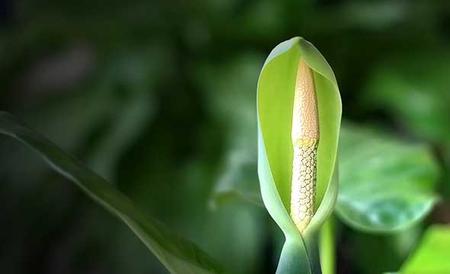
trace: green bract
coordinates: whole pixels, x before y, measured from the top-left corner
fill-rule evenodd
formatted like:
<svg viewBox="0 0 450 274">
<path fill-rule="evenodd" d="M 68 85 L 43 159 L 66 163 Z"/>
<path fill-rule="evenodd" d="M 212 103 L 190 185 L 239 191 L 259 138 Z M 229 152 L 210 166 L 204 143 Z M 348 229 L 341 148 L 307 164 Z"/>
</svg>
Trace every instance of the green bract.
<svg viewBox="0 0 450 274">
<path fill-rule="evenodd" d="M 257 103 L 258 125 L 258 172 L 263 200 L 266 207 L 272 217 L 282 230 L 286 239 L 278 266 L 277 273 L 318 273 L 320 268 L 316 253 L 316 232 L 333 210 L 337 194 L 336 161 L 341 114 L 341 103 L 339 91 L 333 71 L 319 51 L 310 43 L 302 38 L 295 37 L 280 44 L 272 50 L 261 71 L 258 83 Z M 289 214 L 291 177 L 292 168 L 293 150 L 291 140 L 292 114 L 295 84 L 298 65 L 301 58 L 313 71 L 314 82 L 318 105 L 320 135 L 317 157 L 317 174 L 315 214 L 302 236 L 297 229 Z"/>
</svg>

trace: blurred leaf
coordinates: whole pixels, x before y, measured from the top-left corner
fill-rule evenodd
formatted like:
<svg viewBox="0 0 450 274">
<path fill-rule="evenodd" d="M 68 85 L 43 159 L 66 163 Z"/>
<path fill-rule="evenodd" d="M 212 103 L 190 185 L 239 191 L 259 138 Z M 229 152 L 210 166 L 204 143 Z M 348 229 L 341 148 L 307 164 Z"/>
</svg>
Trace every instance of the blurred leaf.
<svg viewBox="0 0 450 274">
<path fill-rule="evenodd" d="M 92 158 L 90 156 L 90 161 L 94 170 L 105 178 L 114 181 L 115 169 L 117 162 L 124 151 L 138 136 L 150 120 L 153 111 L 151 101 L 150 102 L 151 97 L 146 93 L 139 93 L 130 98 L 121 108 L 121 112 L 116 109 L 117 113 L 114 122 L 111 127 L 105 133 L 99 145 L 94 149 Z"/>
<path fill-rule="evenodd" d="M 267 259 L 267 245 L 270 239 L 270 235 L 268 235 L 266 226 L 268 218 L 262 210 L 240 204 L 230 204 L 213 211 L 202 221 L 205 225 L 201 235 L 203 240 L 195 241 L 201 244 L 202 248 L 219 261 L 222 265 L 226 265 L 228 270 L 234 273 L 246 274 L 251 273 L 266 273 L 268 269 L 264 269 L 265 260 Z"/>
<path fill-rule="evenodd" d="M 348 256 L 357 259 L 352 259 L 352 263 L 358 271 L 358 273 L 371 274 L 379 274 L 388 271 L 399 269 L 406 258 L 416 245 L 420 237 L 422 229 L 421 225 L 419 224 L 400 231 L 392 232 L 388 234 L 370 234 L 363 231 L 353 231 L 349 230 L 351 236 L 347 239 L 349 252 Z M 373 255 L 377 253 L 377 257 Z"/>
<path fill-rule="evenodd" d="M 76 160 L 58 148 L 53 144 L 36 132 L 35 132 L 15 121 L 13 117 L 7 113 L 0 112 L 0 133 L 13 138 L 23 143 L 38 152 L 53 169 L 73 182 L 83 191 L 106 209 L 125 223 L 141 240 L 154 254 L 171 273 L 222 273 L 223 271 L 204 253 L 192 243 L 172 234 L 164 227 L 156 221 L 148 218 L 125 196 L 114 188 L 106 181 L 82 165 Z"/>
<path fill-rule="evenodd" d="M 450 52 L 446 49 L 431 49 L 397 56 L 391 56 L 377 66 L 368 82 L 366 89 L 367 91 L 365 100 L 369 106 L 375 106 L 387 112 L 398 122 L 415 135 L 430 141 L 437 145 L 446 166 L 444 180 L 445 184 L 442 195 L 447 198 L 450 194 L 450 147 L 450 125 L 449 121 L 450 113 L 450 94 L 449 90 L 450 80 L 448 76 L 450 72 Z"/>
<path fill-rule="evenodd" d="M 426 52 L 416 52 L 410 54 L 387 58 L 385 61 L 377 66 L 367 84 L 367 89 L 366 102 L 371 106 L 375 105 L 387 112 L 396 120 L 405 125 L 410 131 L 419 136 L 438 143 L 450 143 L 450 124 L 448 120 L 450 116 L 450 93 L 448 89 L 450 85 L 450 79 L 448 76 L 450 73 L 450 55 L 447 51 L 431 50 Z"/>
<path fill-rule="evenodd" d="M 382 30 L 393 26 L 405 20 L 412 13 L 408 9 L 408 3 L 397 1 L 378 1 L 374 2 L 366 1 L 354 1 L 352 2 L 345 2 L 338 6 L 336 8 L 325 13 L 322 20 L 327 20 L 323 23 L 328 23 L 333 22 L 330 20 L 339 20 L 340 24 L 330 27 L 335 28 L 353 28 L 364 29 L 365 31 L 376 30 Z"/>
<path fill-rule="evenodd" d="M 334 174 L 341 115 L 341 106 L 340 97 L 336 81 L 332 70 L 324 58 L 314 46 L 302 38 L 295 37 L 280 44 L 272 50 L 262 69 L 258 83 L 257 105 L 258 109 L 258 172 L 263 200 L 268 211 L 285 235 L 286 241 L 281 254 L 277 273 L 312 273 L 317 270 L 318 259 L 315 253 L 315 233 L 334 209 L 334 204 L 337 194 L 337 182 Z M 321 136 L 318 147 L 317 156 L 316 210 L 310 224 L 301 236 L 289 213 L 290 191 L 293 153 L 291 136 L 293 96 L 298 64 L 301 57 L 312 70 L 316 88 Z M 309 247 L 307 252 L 304 240 Z"/>
<path fill-rule="evenodd" d="M 341 132 L 340 153 L 340 186 L 337 205 L 336 209 L 339 217 L 347 224 L 357 229 L 370 232 L 388 232 L 403 229 L 410 226 L 424 218 L 430 211 L 438 199 L 433 192 L 434 185 L 438 175 L 438 168 L 430 152 L 426 146 L 401 142 L 392 137 L 371 130 L 359 128 L 351 125 L 346 125 Z"/>
<path fill-rule="evenodd" d="M 416 250 L 412 255 L 405 263 L 401 269 L 400 273 L 404 274 L 445 273 L 450 273 L 450 262 L 449 258 L 450 250 L 450 226 L 438 225 L 434 225 L 427 230 L 421 242 Z"/>
<path fill-rule="evenodd" d="M 19 115 L 40 132 L 44 132 L 62 148 L 72 153 L 76 153 L 82 149 L 92 131 L 98 127 L 103 121 L 110 117 L 112 112 L 118 107 L 112 98 L 111 93 L 104 90 L 90 89 L 85 92 L 77 94 L 59 97 L 57 101 L 50 101 L 33 108 L 25 113 Z M 33 157 L 27 157 L 29 151 L 23 147 L 15 146 L 8 146 L 8 141 L 4 144 L 0 144 L 1 153 L 0 154 L 0 176 L 7 178 L 11 178 L 9 180 L 15 188 L 20 189 L 24 187 L 31 190 L 35 187 L 33 183 L 42 178 L 48 174 L 48 170 L 45 164 Z M 23 166 L 27 166 L 27 172 L 23 172 Z"/>
<path fill-rule="evenodd" d="M 258 190 L 256 161 L 257 155 L 257 142 L 256 138 L 257 130 L 256 108 L 254 86 L 257 81 L 261 58 L 253 54 L 247 54 L 219 66 L 206 66 L 200 70 L 198 78 L 204 90 L 205 97 L 208 101 L 208 110 L 216 123 L 225 128 L 223 135 L 225 143 L 225 151 L 222 157 L 223 162 L 211 199 L 213 205 L 227 202 L 239 196 L 238 200 L 244 200 L 248 202 L 255 203 L 262 206 L 262 200 Z"/>
<path fill-rule="evenodd" d="M 155 107 L 154 85 L 158 78 L 164 78 L 166 69 L 156 69 L 162 63 L 170 62 L 167 58 L 167 52 L 159 46 L 153 45 L 131 50 L 116 50 L 114 57 L 98 66 L 95 73 L 90 80 L 70 89 L 61 90 L 57 96 L 38 91 L 25 97 L 37 97 L 46 101 L 34 105 L 19 115 L 31 125 L 41 132 L 45 132 L 47 136 L 65 150 L 82 156 L 93 170 L 114 183 L 117 170 L 113 170 L 125 150 L 130 146 L 150 123 Z M 15 151 L 9 155 L 0 154 L 0 174 L 14 179 L 23 177 L 24 183 L 35 182 L 29 178 L 36 178 L 41 174 L 47 174 L 44 164 L 24 156 L 27 151 L 23 149 L 14 147 Z M 21 170 L 21 164 L 25 164 L 30 171 L 25 173 Z"/>
<path fill-rule="evenodd" d="M 205 228 L 200 239 L 196 240 L 210 254 L 217 258 L 231 270 L 236 273 L 261 273 L 263 269 L 261 264 L 265 258 L 263 254 L 268 241 L 265 213 L 261 208 L 252 206 L 247 203 L 234 203 L 238 200 L 243 201 L 248 196 L 259 200 L 259 204 L 262 206 L 261 196 L 257 190 L 258 186 L 256 162 L 257 155 L 256 148 L 257 144 L 256 135 L 257 131 L 256 118 L 255 87 L 262 60 L 261 56 L 248 52 L 222 62 L 213 64 L 207 63 L 195 67 L 196 79 L 202 91 L 207 109 L 209 121 L 208 126 L 214 128 L 213 133 L 223 145 L 223 152 L 219 153 L 215 150 L 219 169 L 215 166 L 212 172 L 214 187 L 211 195 L 196 198 L 197 202 L 208 198 L 210 204 L 214 210 L 208 212 L 207 216 L 198 218 Z M 202 174 L 202 178 L 193 178 L 193 182 L 211 182 L 211 178 L 205 178 Z M 211 165 L 212 161 L 202 161 L 202 165 Z M 193 172 L 190 168 L 188 177 L 192 177 Z M 200 173 L 205 174 L 205 170 Z M 193 222 L 192 218 L 189 223 Z"/>
<path fill-rule="evenodd" d="M 250 160 L 246 161 L 246 156 L 241 155 L 239 151 L 234 151 L 229 156 L 227 165 L 223 174 L 217 182 L 214 191 L 212 198 L 213 207 L 214 206 L 237 201 L 242 201 L 253 204 L 260 207 L 264 206 L 260 193 L 256 184 L 257 183 L 257 179 L 255 175 L 257 171 L 256 166 L 256 160 Z"/>
</svg>

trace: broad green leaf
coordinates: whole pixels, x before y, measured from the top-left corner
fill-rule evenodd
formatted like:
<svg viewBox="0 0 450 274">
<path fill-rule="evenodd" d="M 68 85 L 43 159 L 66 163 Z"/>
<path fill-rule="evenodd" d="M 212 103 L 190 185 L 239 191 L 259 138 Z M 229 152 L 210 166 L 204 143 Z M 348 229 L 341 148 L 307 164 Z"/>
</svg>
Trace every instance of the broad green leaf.
<svg viewBox="0 0 450 274">
<path fill-rule="evenodd" d="M 401 269 L 400 273 L 407 274 L 444 273 L 450 273 L 450 262 L 449 258 L 450 250 L 450 226 L 440 225 L 434 225 L 427 230 L 421 242 L 416 250 L 409 259 L 408 258 Z"/>
<path fill-rule="evenodd" d="M 347 224 L 357 229 L 372 232 L 388 232 L 403 229 L 412 225 L 424 218 L 430 211 L 437 200 L 437 196 L 432 192 L 439 172 L 437 166 L 428 147 L 418 144 L 411 144 L 377 132 L 373 130 L 359 128 L 351 125 L 346 125 L 341 132 L 339 177 L 340 187 L 336 209 L 339 217 Z"/>
<path fill-rule="evenodd" d="M 375 68 L 366 88 L 366 101 L 368 106 L 376 106 L 390 114 L 393 119 L 417 136 L 430 141 L 438 145 L 444 158 L 446 167 L 446 174 L 443 180 L 446 184 L 442 194 L 446 197 L 450 196 L 450 148 L 450 125 L 449 121 L 450 113 L 450 93 L 447 89 L 450 85 L 450 65 L 450 52 L 446 50 L 433 49 L 413 52 L 387 58 Z"/>
<path fill-rule="evenodd" d="M 338 140 L 341 115 L 341 101 L 335 77 L 330 67 L 318 50 L 311 44 L 302 38 L 295 37 L 280 44 L 271 52 L 262 69 L 258 83 L 257 105 L 258 121 L 258 172 L 262 197 L 267 210 L 283 232 L 286 238 L 279 262 L 277 273 L 314 273 L 318 271 L 315 237 L 316 232 L 333 210 L 337 192 L 337 180 L 332 180 L 335 169 Z M 316 208 L 314 216 L 302 237 L 296 227 L 289 214 L 291 174 L 292 168 L 293 148 L 291 142 L 291 130 L 294 90 L 298 65 L 300 58 L 312 69 L 317 97 L 319 115 L 320 139 L 318 147 L 317 166 L 316 201 Z M 305 243 L 310 253 L 307 253 Z"/>
<path fill-rule="evenodd" d="M 101 177 L 97 175 L 60 149 L 41 135 L 18 122 L 9 114 L 4 112 L 0 112 L 0 133 L 11 137 L 21 142 L 30 147 L 42 156 L 45 161 L 56 171 L 76 184 L 85 193 L 126 224 L 153 253 L 171 273 L 190 273 L 194 274 L 199 273 L 223 273 L 223 270 L 207 255 L 199 249 L 192 243 L 177 236 L 171 233 L 160 223 L 145 216 L 129 199 Z"/>
</svg>

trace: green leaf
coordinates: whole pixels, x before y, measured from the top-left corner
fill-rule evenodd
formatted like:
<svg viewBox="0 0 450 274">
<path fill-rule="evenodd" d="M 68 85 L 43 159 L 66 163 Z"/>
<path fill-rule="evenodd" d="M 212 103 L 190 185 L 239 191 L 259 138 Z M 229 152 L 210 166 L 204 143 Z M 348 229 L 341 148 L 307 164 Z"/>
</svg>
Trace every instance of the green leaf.
<svg viewBox="0 0 450 274">
<path fill-rule="evenodd" d="M 450 125 L 448 121 L 450 116 L 450 93 L 447 89 L 450 85 L 450 68 L 448 64 L 450 60 L 450 50 L 432 49 L 411 52 L 396 56 L 389 56 L 382 62 L 376 66 L 367 84 L 365 100 L 370 107 L 376 106 L 387 113 L 407 130 L 419 137 L 430 141 L 437 145 L 444 160 L 446 174 L 443 180 L 446 184 L 442 192 L 443 197 L 450 197 L 450 172 L 446 171 L 450 169 Z"/>
<path fill-rule="evenodd" d="M 379 274 L 387 271 L 398 270 L 404 261 L 417 244 L 421 234 L 421 230 L 422 225 L 419 224 L 403 230 L 389 233 L 388 234 L 372 233 L 367 233 L 363 231 L 353 231 L 347 242 L 348 250 L 351 250 L 348 256 L 355 259 L 353 262 L 355 272 L 369 274 Z M 377 253 L 377 257 L 373 255 Z"/>
<path fill-rule="evenodd" d="M 340 166 L 339 170 L 340 188 L 336 210 L 340 218 L 347 224 L 357 229 L 369 232 L 390 232 L 407 228 L 418 222 L 428 214 L 437 200 L 433 190 L 439 171 L 437 166 L 428 147 L 420 144 L 411 144 L 372 130 L 359 128 L 351 125 L 345 125 L 341 131 L 340 154 Z"/>
<path fill-rule="evenodd" d="M 208 255 L 203 252 L 192 243 L 177 236 L 171 233 L 160 223 L 145 216 L 129 199 L 101 177 L 97 175 L 60 149 L 41 135 L 18 122 L 9 114 L 4 112 L 0 112 L 0 133 L 11 137 L 21 142 L 30 147 L 41 155 L 46 162 L 56 171 L 76 184 L 80 189 L 127 225 L 162 263 L 171 273 L 223 273 L 223 271 Z"/>
<path fill-rule="evenodd" d="M 312 251 L 316 245 L 315 233 L 334 209 L 334 204 L 337 194 L 337 180 L 332 180 L 335 169 L 338 140 L 341 115 L 341 104 L 339 92 L 334 75 L 330 67 L 318 50 L 311 44 L 302 38 L 295 37 L 280 44 L 271 52 L 262 69 L 258 83 L 257 105 L 258 121 L 258 173 L 263 201 L 268 211 L 285 235 L 286 241 L 282 251 L 278 267 L 277 273 L 313 273 L 318 271 L 316 254 Z M 305 63 L 312 69 L 317 97 L 321 137 L 318 145 L 316 195 L 316 211 L 302 238 L 289 214 L 291 174 L 292 170 L 293 147 L 291 141 L 291 128 L 294 90 L 299 59 L 304 58 Z M 305 244 L 310 252 L 307 254 Z"/>
<path fill-rule="evenodd" d="M 222 163 L 216 184 L 211 197 L 211 204 L 215 207 L 231 201 L 243 201 L 257 204 L 262 206 L 262 202 L 257 185 L 257 143 L 256 136 L 257 130 L 256 107 L 254 87 L 261 65 L 261 56 L 253 54 L 246 54 L 227 61 L 219 65 L 204 65 L 197 75 L 207 101 L 208 110 L 215 123 L 220 124 L 225 130 L 219 134 L 224 140 L 224 146 L 225 150 L 222 157 Z"/>
<path fill-rule="evenodd" d="M 92 155 L 88 162 L 94 171 L 103 177 L 114 182 L 116 166 L 121 156 L 131 142 L 137 138 L 151 119 L 153 114 L 153 107 L 149 95 L 143 92 L 130 92 L 131 96 L 122 102 L 123 105 L 115 109 L 117 115 L 112 119 L 113 122 L 101 139 L 97 147 L 95 147 L 91 153 Z"/>
<path fill-rule="evenodd" d="M 450 250 L 450 226 L 438 225 L 434 225 L 427 230 L 421 242 L 416 250 L 408 260 L 405 263 L 401 269 L 400 273 L 405 274 L 439 273 L 450 273 L 450 262 L 449 258 Z"/>
<path fill-rule="evenodd" d="M 449 73 L 450 52 L 439 50 L 429 50 L 425 51 L 409 53 L 398 56 L 390 56 L 384 61 L 376 66 L 366 88 L 366 100 L 368 105 L 380 107 L 416 135 L 436 142 L 450 144 L 450 124 L 447 120 L 450 116 L 450 95 L 448 88 L 450 84 Z"/>
</svg>

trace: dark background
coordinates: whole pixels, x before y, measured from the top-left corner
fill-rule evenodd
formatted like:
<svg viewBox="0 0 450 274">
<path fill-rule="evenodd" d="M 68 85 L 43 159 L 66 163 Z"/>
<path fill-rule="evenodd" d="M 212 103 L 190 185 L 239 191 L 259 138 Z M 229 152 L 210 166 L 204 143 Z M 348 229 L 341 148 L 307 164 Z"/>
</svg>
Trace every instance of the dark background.
<svg viewBox="0 0 450 274">
<path fill-rule="evenodd" d="M 0 109 L 13 113 L 112 182 L 150 215 L 162 221 L 174 231 L 192 240 L 230 269 L 240 273 L 273 273 L 276 266 L 281 234 L 264 209 L 245 202 L 215 203 L 213 197 L 215 185 L 234 170 L 233 164 L 244 166 L 242 178 L 257 186 L 256 167 L 251 164 L 254 154 L 239 154 L 239 146 L 256 147 L 255 102 L 257 77 L 265 58 L 273 47 L 282 41 L 301 34 L 321 51 L 335 71 L 343 98 L 344 119 L 360 124 L 382 127 L 406 139 L 429 143 L 443 171 L 439 191 L 446 198 L 450 156 L 450 1 L 342 1 L 336 0 L 296 1 L 191 0 L 181 1 L 61 1 L 1 0 L 0 5 Z M 0 138 L 0 273 L 166 273 L 159 263 L 127 228 L 99 207 L 71 184 L 49 170 L 37 156 L 6 138 Z M 350 229 L 342 228 L 338 252 L 338 265 L 342 273 L 372 273 L 372 269 L 357 258 L 360 253 L 352 242 L 380 243 L 375 236 L 361 235 Z M 427 222 L 448 222 L 449 208 L 444 201 L 433 212 Z M 380 267 L 397 269 L 401 262 L 395 260 Z M 399 78 L 408 88 L 398 87 Z"/>
</svg>

